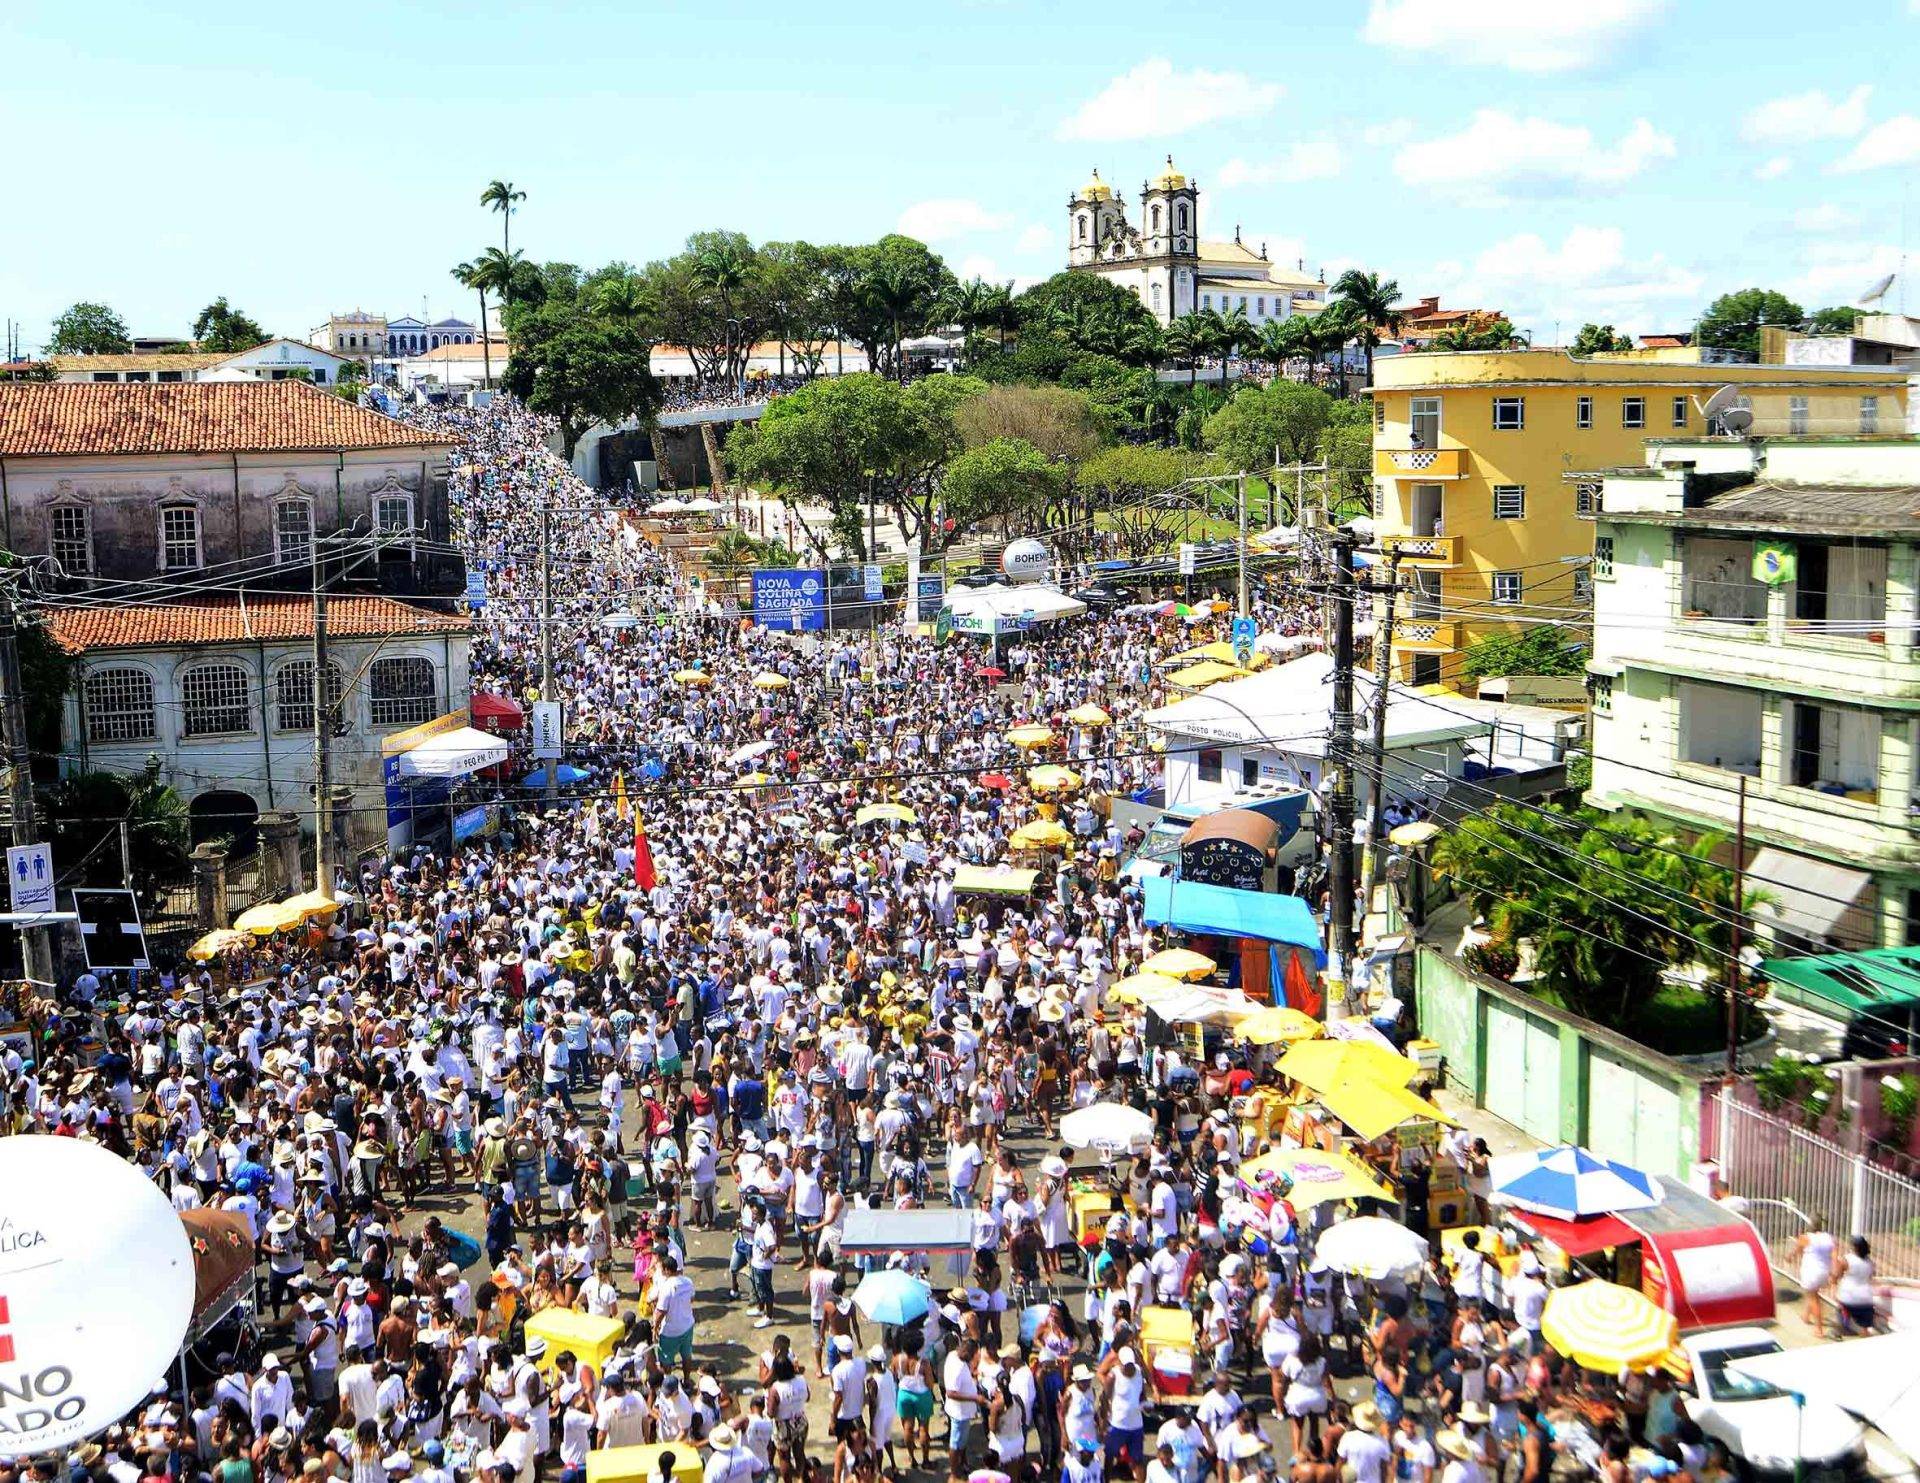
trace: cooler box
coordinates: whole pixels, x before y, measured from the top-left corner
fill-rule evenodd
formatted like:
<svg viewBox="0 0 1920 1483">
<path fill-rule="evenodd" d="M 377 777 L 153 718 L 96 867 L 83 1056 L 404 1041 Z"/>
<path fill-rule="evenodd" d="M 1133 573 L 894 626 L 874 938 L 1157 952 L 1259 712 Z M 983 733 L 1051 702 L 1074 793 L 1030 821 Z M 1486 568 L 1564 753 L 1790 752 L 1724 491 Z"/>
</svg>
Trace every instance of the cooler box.
<svg viewBox="0 0 1920 1483">
<path fill-rule="evenodd" d="M 1185 1397 L 1194 1394 L 1195 1329 L 1192 1315 L 1185 1309 L 1163 1306 L 1148 1306 L 1141 1311 L 1140 1340 L 1154 1385 L 1162 1396 Z"/>
<path fill-rule="evenodd" d="M 1414 1039 L 1407 1043 L 1404 1053 L 1420 1067 L 1423 1073 L 1438 1077 L 1445 1054 L 1439 1043 L 1429 1039 Z"/>
<path fill-rule="evenodd" d="M 588 1451 L 586 1462 L 587 1483 L 659 1483 L 661 1457 L 668 1452 L 675 1454 L 672 1477 L 675 1483 L 703 1483 L 703 1459 L 696 1443 L 677 1442 L 665 1444 L 648 1444 Z"/>
<path fill-rule="evenodd" d="M 560 1308 L 549 1308 L 529 1318 L 524 1326 L 527 1338 L 539 1337 L 545 1340 L 547 1347 L 537 1366 L 543 1374 L 551 1375 L 558 1355 L 563 1352 L 572 1353 L 583 1363 L 592 1367 L 597 1375 L 603 1373 L 605 1362 L 624 1333 L 624 1325 L 617 1319 L 586 1314 Z M 632 1448 L 612 1451 L 637 1451 L 642 1449 Z"/>
</svg>

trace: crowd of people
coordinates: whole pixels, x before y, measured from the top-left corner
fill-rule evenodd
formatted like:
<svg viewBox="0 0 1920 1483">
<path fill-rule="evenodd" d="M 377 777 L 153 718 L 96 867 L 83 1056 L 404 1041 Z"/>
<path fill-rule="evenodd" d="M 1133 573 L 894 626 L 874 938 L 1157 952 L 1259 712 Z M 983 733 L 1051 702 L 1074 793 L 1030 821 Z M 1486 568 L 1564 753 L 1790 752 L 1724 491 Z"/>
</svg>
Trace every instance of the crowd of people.
<svg viewBox="0 0 1920 1483">
<path fill-rule="evenodd" d="M 1120 866 L 1131 839 L 1100 805 L 1148 786 L 1160 765 L 1131 722 L 1165 695 L 1159 660 L 1212 630 L 1117 614 L 1022 635 L 993 677 L 979 646 L 903 632 L 798 640 L 725 618 L 617 512 L 602 512 L 547 445 L 550 428 L 502 396 L 488 410 L 424 409 L 407 415 L 453 437 L 457 536 L 493 576 L 473 644 L 474 689 L 530 697 L 548 639 L 573 762 L 590 774 L 559 806 L 501 806 L 494 831 L 453 848 L 402 850 L 351 879 L 352 906 L 306 932 L 122 986 L 83 980 L 38 1057 L 6 1054 L 0 1108 L 9 1129 L 97 1138 L 147 1169 L 179 1208 L 241 1211 L 261 1252 L 260 1299 L 192 1357 L 187 1392 L 171 1389 L 73 1456 L 0 1464 L 0 1477 L 356 1483 L 584 1483 L 592 1450 L 664 1443 L 660 1479 L 697 1467 L 707 1483 L 864 1483 L 930 1467 L 960 1478 L 1225 1483 L 1288 1472 L 1297 1483 L 1543 1481 L 1566 1465 L 1624 1483 L 1629 1444 L 1650 1446 L 1673 1477 L 1712 1483 L 1726 1466 L 1650 1384 L 1603 1428 L 1586 1383 L 1539 1343 L 1541 1281 L 1531 1256 L 1478 1252 L 1377 1284 L 1315 1270 L 1312 1245 L 1343 1209 L 1251 1198 L 1237 1171 L 1267 1145 L 1271 1054 L 1229 1046 L 1215 1059 L 1161 1038 L 1107 991 L 1166 941 Z M 944 1207 L 971 1212 L 972 1251 L 955 1266 L 922 1250 L 850 1259 L 842 1240 L 853 1211 Z M 1016 829 L 1054 811 L 1076 839 L 1014 900 L 956 892 L 953 865 L 1003 863 Z M 1063 1116 L 1105 1102 L 1139 1109 L 1152 1136 L 1112 1159 L 1063 1138 Z M 1190 1396 L 1149 1370 L 1142 1320 L 1156 1306 L 1193 1315 Z M 883 1326 L 852 1302 L 863 1275 L 891 1266 L 928 1282 L 925 1315 Z M 555 1308 L 619 1321 L 606 1356 L 550 1355 L 532 1320 Z M 1472 1144 L 1399 1145 L 1390 1134 L 1369 1151 L 1383 1177 L 1414 1191 L 1437 1156 L 1468 1165 Z M 536 508 L 560 507 L 553 630 L 541 633 Z M 1073 797 L 1037 796 L 1024 766 L 1045 757 L 1081 774 Z M 1303 627 L 1299 599 L 1262 597 L 1267 626 Z M 1049 751 L 1021 751 L 1006 735 L 1022 722 L 1055 731 Z M 1089 1225 L 1080 1195 L 1109 1193 L 1109 1213 Z M 857 822 L 872 802 L 900 804 L 904 816 Z M 1091 703 L 1112 723 L 1076 726 L 1068 713 Z"/>
<path fill-rule="evenodd" d="M 754 372 L 739 380 L 712 380 L 696 378 L 668 378 L 662 383 L 661 412 L 682 412 L 730 408 L 762 402 L 798 389 L 806 384 L 810 377 Z"/>
</svg>

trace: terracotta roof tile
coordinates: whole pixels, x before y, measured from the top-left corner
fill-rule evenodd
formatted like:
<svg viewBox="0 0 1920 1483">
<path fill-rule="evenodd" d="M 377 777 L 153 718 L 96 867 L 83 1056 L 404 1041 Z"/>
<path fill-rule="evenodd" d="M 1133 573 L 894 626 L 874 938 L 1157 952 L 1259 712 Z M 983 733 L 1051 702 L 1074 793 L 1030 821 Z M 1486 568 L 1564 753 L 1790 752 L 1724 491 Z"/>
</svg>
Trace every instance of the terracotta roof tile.
<svg viewBox="0 0 1920 1483">
<path fill-rule="evenodd" d="M 183 351 L 175 353 L 154 352 L 146 353 L 57 354 L 47 357 L 47 363 L 58 373 L 115 372 L 207 369 L 231 358 L 231 353 Z"/>
<path fill-rule="evenodd" d="M 0 383 L 0 456 L 262 452 L 448 447 L 444 437 L 420 431 L 297 380 L 269 381 L 156 383 Z"/>
<path fill-rule="evenodd" d="M 127 606 L 98 606 L 55 609 L 47 618 L 53 639 L 68 652 L 206 644 L 310 639 L 312 635 L 312 600 L 287 594 L 253 598 Z M 376 596 L 347 596 L 328 599 L 328 635 L 342 638 L 467 632 L 470 619 Z"/>
</svg>

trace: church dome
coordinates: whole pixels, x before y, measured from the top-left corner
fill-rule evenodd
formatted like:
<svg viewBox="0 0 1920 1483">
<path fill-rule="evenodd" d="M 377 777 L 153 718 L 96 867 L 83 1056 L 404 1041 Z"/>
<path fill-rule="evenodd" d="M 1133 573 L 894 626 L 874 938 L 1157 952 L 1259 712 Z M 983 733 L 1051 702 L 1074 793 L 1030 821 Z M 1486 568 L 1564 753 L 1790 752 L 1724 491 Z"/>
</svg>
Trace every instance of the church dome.
<svg viewBox="0 0 1920 1483">
<path fill-rule="evenodd" d="M 1112 189 L 1100 178 L 1097 168 L 1092 173 L 1091 179 L 1082 187 L 1079 193 L 1080 198 L 1090 200 L 1112 200 Z"/>
<path fill-rule="evenodd" d="M 1188 183 L 1187 178 L 1175 169 L 1170 154 L 1166 159 L 1166 169 L 1153 183 L 1154 189 L 1163 191 L 1185 189 Z"/>
</svg>

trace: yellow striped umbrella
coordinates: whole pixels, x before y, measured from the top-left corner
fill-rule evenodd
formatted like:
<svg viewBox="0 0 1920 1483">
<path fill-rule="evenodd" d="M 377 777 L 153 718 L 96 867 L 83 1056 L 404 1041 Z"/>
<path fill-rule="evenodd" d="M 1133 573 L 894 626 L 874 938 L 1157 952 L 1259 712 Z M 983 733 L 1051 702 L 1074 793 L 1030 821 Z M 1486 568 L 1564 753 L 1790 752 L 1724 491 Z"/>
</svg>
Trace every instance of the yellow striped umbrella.
<svg viewBox="0 0 1920 1483">
<path fill-rule="evenodd" d="M 1180 991 L 1184 987 L 1181 981 L 1160 973 L 1143 971 L 1111 985 L 1106 992 L 1108 999 L 1124 1003 L 1151 1002 L 1153 998 Z"/>
<path fill-rule="evenodd" d="M 245 931 L 233 928 L 219 928 L 206 933 L 188 949 L 187 955 L 190 960 L 198 962 L 208 961 L 220 953 L 244 945 L 250 941 L 249 934 Z"/>
<path fill-rule="evenodd" d="M 877 821 L 889 821 L 911 824 L 919 823 L 918 815 L 908 806 L 894 802 L 879 802 L 861 807 L 855 815 L 855 825 L 864 825 Z"/>
<path fill-rule="evenodd" d="M 713 684 L 713 676 L 699 669 L 683 669 L 673 673 L 672 678 L 677 683 L 702 687 Z"/>
<path fill-rule="evenodd" d="M 751 683 L 755 688 L 767 691 L 776 690 L 783 690 L 790 687 L 793 683 L 788 677 L 773 671 L 764 671 L 754 676 Z"/>
<path fill-rule="evenodd" d="M 1006 734 L 1009 741 L 1023 749 L 1045 746 L 1055 740 L 1055 734 L 1049 726 L 1036 723 L 1015 726 Z"/>
<path fill-rule="evenodd" d="M 1546 1303 L 1541 1320 L 1543 1337 L 1557 1352 L 1584 1368 L 1610 1374 L 1657 1369 L 1678 1338 L 1676 1318 L 1636 1290 L 1598 1279 L 1552 1291 Z"/>
<path fill-rule="evenodd" d="M 1156 973 L 1179 979 L 1203 979 L 1215 971 L 1218 963 L 1205 955 L 1187 948 L 1170 948 L 1154 953 L 1141 964 L 1142 973 Z"/>
<path fill-rule="evenodd" d="M 1028 783 L 1037 792 L 1071 792 L 1082 788 L 1084 781 L 1080 774 L 1068 767 L 1056 764 L 1045 764 L 1028 770 Z"/>
<path fill-rule="evenodd" d="M 1323 1027 L 1314 1017 L 1292 1007 L 1283 1005 L 1262 1008 L 1236 1024 L 1233 1030 L 1233 1038 L 1241 1043 L 1265 1045 L 1281 1042 L 1313 1039 L 1323 1034 Z"/>
<path fill-rule="evenodd" d="M 1092 728 L 1102 727 L 1111 724 L 1112 716 L 1098 704 L 1086 703 L 1068 712 L 1066 718 L 1070 722 L 1081 727 Z"/>
<path fill-rule="evenodd" d="M 1010 842 L 1013 847 L 1024 849 L 1061 849 L 1073 844 L 1073 834 L 1054 820 L 1042 819 L 1029 823 L 1013 832 Z"/>
</svg>

